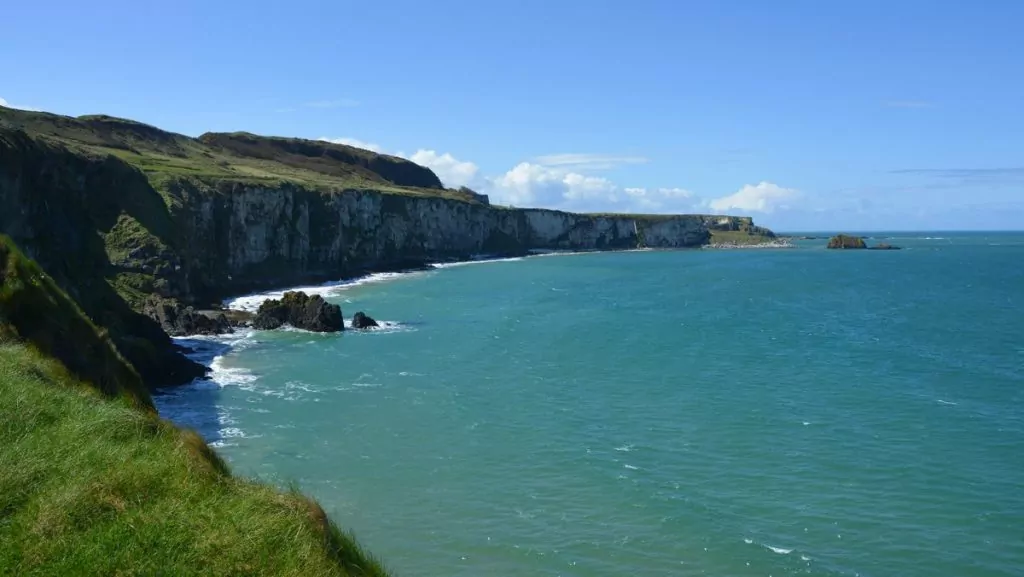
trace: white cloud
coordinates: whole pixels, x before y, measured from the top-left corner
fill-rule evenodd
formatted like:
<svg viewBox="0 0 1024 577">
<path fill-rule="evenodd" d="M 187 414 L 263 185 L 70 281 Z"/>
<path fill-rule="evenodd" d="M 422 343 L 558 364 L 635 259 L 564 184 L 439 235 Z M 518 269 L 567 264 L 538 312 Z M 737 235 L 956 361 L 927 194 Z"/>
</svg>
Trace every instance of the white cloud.
<svg viewBox="0 0 1024 577">
<path fill-rule="evenodd" d="M 451 188 L 478 185 L 477 180 L 478 166 L 471 162 L 458 160 L 449 153 L 440 154 L 433 150 L 420 149 L 408 158 L 416 163 L 429 168 L 439 177 L 444 185 Z"/>
<path fill-rule="evenodd" d="M 618 202 L 618 188 L 607 179 L 549 167 L 527 162 L 522 162 L 501 176 L 490 179 L 484 189 L 495 203 L 519 206 L 533 206 L 568 209 Z"/>
<path fill-rule="evenodd" d="M 541 155 L 534 159 L 535 163 L 544 166 L 581 170 L 589 169 L 591 170 L 608 169 L 627 164 L 640 164 L 648 162 L 647 158 L 636 156 L 621 156 L 605 154 L 571 153 Z"/>
<path fill-rule="evenodd" d="M 405 158 L 433 170 L 447 188 L 466 186 L 488 195 L 494 204 L 522 207 L 538 207 L 577 211 L 602 211 L 676 213 L 750 211 L 769 213 L 778 208 L 785 208 L 785 202 L 798 196 L 797 191 L 766 182 L 745 186 L 733 194 L 715 199 L 703 199 L 688 189 L 677 187 L 646 188 L 642 187 L 622 187 L 607 178 L 588 174 L 588 170 L 596 170 L 624 163 L 647 162 L 639 157 L 618 157 L 607 155 L 562 154 L 539 157 L 540 161 L 521 162 L 509 170 L 496 176 L 481 175 L 480 167 L 471 161 L 461 160 L 450 153 L 421 148 L 412 154 L 386 151 L 382 146 L 348 137 L 320 139 Z"/>
<path fill-rule="evenodd" d="M 343 98 L 341 99 L 312 101 L 304 103 L 303 106 L 309 108 L 327 109 L 340 108 L 345 108 L 356 107 L 360 105 L 360 102 L 354 99 L 348 98 Z"/>
<path fill-rule="evenodd" d="M 523 162 L 499 177 L 491 179 L 484 191 L 490 195 L 493 203 L 520 206 L 532 206 L 573 210 L 599 211 L 614 209 L 624 211 L 646 210 L 651 211 L 684 212 L 699 206 L 699 199 L 691 191 L 681 188 L 658 188 L 620 187 L 607 178 L 592 176 L 567 170 Z"/>
<path fill-rule="evenodd" d="M 798 192 L 793 189 L 784 188 L 772 183 L 763 181 L 756 185 L 746 184 L 738 191 L 730 195 L 709 201 L 708 206 L 713 210 L 723 212 L 731 210 L 739 210 L 771 213 L 777 208 L 786 208 L 785 202 L 798 197 Z"/>
<path fill-rule="evenodd" d="M 638 187 L 622 189 L 637 209 L 680 212 L 693 210 L 701 204 L 697 196 L 691 191 L 681 188 L 662 188 L 650 189 Z"/>
<path fill-rule="evenodd" d="M 321 137 L 319 140 L 331 142 L 332 143 L 345 145 L 363 149 L 378 153 L 382 153 L 382 148 L 380 145 L 363 141 L 353 138 L 344 137 L 336 138 Z"/>
<path fill-rule="evenodd" d="M 41 109 L 33 107 L 18 105 L 11 103 L 0 97 L 0 107 L 4 107 L 14 109 L 39 112 Z"/>
</svg>

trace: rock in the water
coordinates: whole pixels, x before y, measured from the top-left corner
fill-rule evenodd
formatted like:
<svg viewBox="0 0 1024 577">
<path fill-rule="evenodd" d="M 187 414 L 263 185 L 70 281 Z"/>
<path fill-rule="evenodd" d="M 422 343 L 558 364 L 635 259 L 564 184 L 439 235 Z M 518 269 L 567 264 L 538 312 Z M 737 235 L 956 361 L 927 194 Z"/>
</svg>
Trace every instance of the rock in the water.
<svg viewBox="0 0 1024 577">
<path fill-rule="evenodd" d="M 364 329 L 374 327 L 378 327 L 379 325 L 373 318 L 360 311 L 355 314 L 352 319 L 352 328 L 357 329 Z"/>
<path fill-rule="evenodd" d="M 841 235 L 833 236 L 829 241 L 827 247 L 829 249 L 866 249 L 867 245 L 861 237 L 839 234 Z"/>
<path fill-rule="evenodd" d="M 167 299 L 151 298 L 144 306 L 145 314 L 160 323 L 162 329 L 170 336 L 203 335 L 210 335 L 233 333 L 231 324 L 223 313 L 215 311 L 204 312 L 195 310 L 191 307 L 187 307 L 174 300 Z"/>
<path fill-rule="evenodd" d="M 901 247 L 890 245 L 886 243 L 879 243 L 879 244 L 868 249 L 875 250 L 900 250 Z"/>
<path fill-rule="evenodd" d="M 286 323 L 296 328 L 318 332 L 335 332 L 344 330 L 342 312 L 339 305 L 327 303 L 320 295 L 309 296 L 300 291 L 288 291 L 280 300 L 271 299 L 262 303 L 253 321 L 253 327 L 263 330 L 278 329 Z"/>
</svg>

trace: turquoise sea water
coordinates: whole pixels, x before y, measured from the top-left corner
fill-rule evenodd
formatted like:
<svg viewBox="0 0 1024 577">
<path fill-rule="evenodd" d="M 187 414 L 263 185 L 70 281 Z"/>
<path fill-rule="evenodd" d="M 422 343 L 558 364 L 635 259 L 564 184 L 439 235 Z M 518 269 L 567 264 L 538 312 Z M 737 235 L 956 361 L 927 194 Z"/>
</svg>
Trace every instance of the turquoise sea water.
<svg viewBox="0 0 1024 577">
<path fill-rule="evenodd" d="M 253 332 L 193 343 L 214 363 L 214 380 L 182 388 L 158 399 L 163 414 L 208 436 L 239 472 L 279 483 L 295 481 L 399 575 L 630 575 L 1011 576 L 1024 571 L 1024 234 L 903 234 L 885 241 L 906 247 L 903 251 L 825 251 L 822 241 L 804 241 L 792 249 L 706 250 L 565 255 L 459 266 L 323 289 L 350 316 L 359 309 L 393 324 L 377 332 L 322 335 L 296 331 Z"/>
</svg>

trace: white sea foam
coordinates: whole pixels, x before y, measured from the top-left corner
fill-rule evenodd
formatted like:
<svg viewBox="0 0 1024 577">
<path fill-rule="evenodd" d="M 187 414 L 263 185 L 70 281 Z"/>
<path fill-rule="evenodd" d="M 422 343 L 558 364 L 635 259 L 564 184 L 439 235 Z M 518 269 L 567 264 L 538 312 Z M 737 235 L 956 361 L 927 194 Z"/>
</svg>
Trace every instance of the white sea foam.
<svg viewBox="0 0 1024 577">
<path fill-rule="evenodd" d="M 236 421 L 228 408 L 218 406 L 214 412 L 210 410 L 211 399 L 203 392 L 226 387 L 236 387 L 249 391 L 255 391 L 255 385 L 260 377 L 245 368 L 225 366 L 225 355 L 231 351 L 243 350 L 257 343 L 254 330 L 225 335 L 180 337 L 174 339 L 175 343 L 190 350 L 185 356 L 210 368 L 208 377 L 197 379 L 187 385 L 166 390 L 153 398 L 161 415 L 171 421 L 196 430 L 214 447 L 234 445 L 226 439 L 254 438 L 235 426 Z"/>
<path fill-rule="evenodd" d="M 805 555 L 801 555 L 801 560 L 805 561 L 810 561 L 813 559 L 810 557 Z"/>
<path fill-rule="evenodd" d="M 414 271 L 412 272 L 392 272 L 376 273 L 353 279 L 327 282 L 319 285 L 294 287 L 286 289 L 254 293 L 233 298 L 224 302 L 224 306 L 229 309 L 255 312 L 261 304 L 268 299 L 280 299 L 286 291 L 301 291 L 309 295 L 333 296 L 350 288 L 363 285 L 385 282 L 400 278 L 421 275 L 424 271 Z"/>
<path fill-rule="evenodd" d="M 440 269 L 479 264 L 522 261 L 525 257 L 509 257 L 507 258 L 481 258 L 465 261 L 438 263 L 432 263 L 430 266 L 434 268 Z"/>
<path fill-rule="evenodd" d="M 633 451 L 632 450 L 633 446 L 632 444 L 628 444 L 615 448 L 616 451 L 629 452 Z"/>
<path fill-rule="evenodd" d="M 632 470 L 639 470 L 639 467 L 627 464 L 623 464 L 624 468 Z"/>
<path fill-rule="evenodd" d="M 747 544 L 753 544 L 753 540 L 748 538 L 745 538 L 744 541 Z"/>
<path fill-rule="evenodd" d="M 936 399 L 939 404 L 956 406 L 958 404 L 955 402 L 953 402 L 940 399 Z"/>
<path fill-rule="evenodd" d="M 788 549 L 776 547 L 766 544 L 762 545 L 768 549 L 777 554 L 783 555 L 787 555 L 791 553 L 793 549 Z"/>
<path fill-rule="evenodd" d="M 344 320 L 345 329 L 355 330 L 353 334 L 366 334 L 404 332 L 415 332 L 417 329 L 399 322 L 380 320 L 375 319 L 379 326 L 358 330 L 352 329 L 351 320 Z"/>
</svg>

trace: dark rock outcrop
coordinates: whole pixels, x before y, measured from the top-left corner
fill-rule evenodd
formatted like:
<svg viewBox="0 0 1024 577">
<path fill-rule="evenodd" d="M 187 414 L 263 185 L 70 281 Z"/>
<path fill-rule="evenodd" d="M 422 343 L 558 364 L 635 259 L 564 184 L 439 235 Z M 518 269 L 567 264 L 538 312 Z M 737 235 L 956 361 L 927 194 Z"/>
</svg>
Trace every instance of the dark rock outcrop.
<svg viewBox="0 0 1024 577">
<path fill-rule="evenodd" d="M 828 249 L 866 249 L 867 246 L 862 237 L 841 234 L 831 237 L 827 246 Z"/>
<path fill-rule="evenodd" d="M 253 321 L 254 328 L 264 330 L 276 329 L 288 324 L 296 328 L 318 332 L 335 332 L 344 330 L 341 306 L 328 303 L 319 295 L 310 296 L 300 291 L 288 291 L 280 300 L 272 299 L 262 303 Z"/>
<path fill-rule="evenodd" d="M 370 317 L 361 311 L 355 314 L 352 319 L 352 329 L 365 329 L 380 326 L 372 317 Z"/>
<path fill-rule="evenodd" d="M 175 301 L 152 298 L 144 305 L 143 313 L 159 322 L 161 327 L 168 335 L 175 336 L 224 334 L 233 332 L 232 326 L 226 315 L 218 311 L 203 312 L 194 310 L 191 306 L 186 307 Z"/>
<path fill-rule="evenodd" d="M 867 247 L 871 250 L 901 250 L 901 247 L 890 245 L 886 243 L 879 243 L 877 246 Z"/>
</svg>

